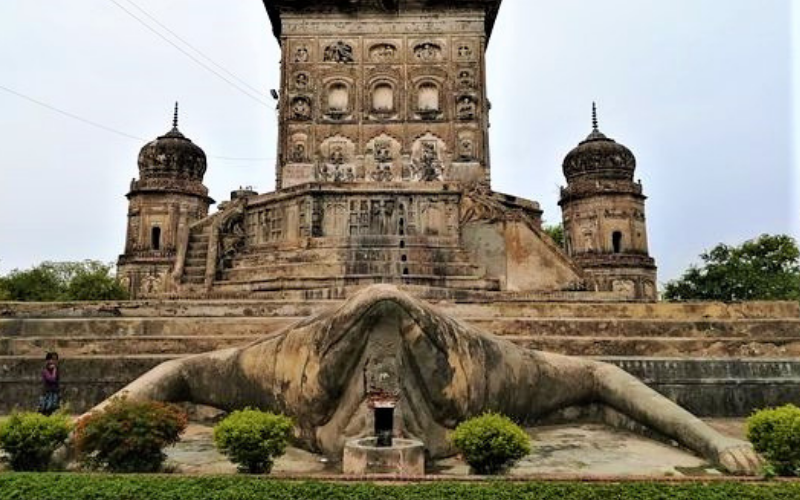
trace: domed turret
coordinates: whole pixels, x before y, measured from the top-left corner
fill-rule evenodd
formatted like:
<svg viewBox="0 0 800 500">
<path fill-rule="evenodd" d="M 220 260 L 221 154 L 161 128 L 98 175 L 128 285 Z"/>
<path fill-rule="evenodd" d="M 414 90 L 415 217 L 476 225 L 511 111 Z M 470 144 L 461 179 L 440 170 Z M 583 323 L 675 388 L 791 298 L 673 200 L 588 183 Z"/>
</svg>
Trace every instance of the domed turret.
<svg viewBox="0 0 800 500">
<path fill-rule="evenodd" d="M 609 179 L 632 180 L 636 166 L 636 159 L 632 152 L 626 147 L 605 136 L 598 128 L 596 107 L 593 103 L 593 129 L 590 135 L 567 155 L 563 164 L 563 170 L 568 182 L 584 179 Z"/>
<path fill-rule="evenodd" d="M 193 181 L 202 182 L 207 166 L 207 160 L 204 151 L 181 133 L 178 128 L 178 106 L 176 102 L 172 129 L 168 133 L 145 145 L 139 153 L 138 162 L 141 179 L 170 178 L 184 179 Z"/>
<path fill-rule="evenodd" d="M 641 184 L 633 180 L 637 161 L 629 149 L 599 132 L 596 107 L 593 103 L 593 129 L 591 134 L 566 156 L 563 166 L 568 185 L 561 189 L 560 205 L 562 209 L 566 251 L 583 270 L 588 283 L 596 291 L 618 292 L 631 299 L 652 300 L 656 299 L 656 266 L 648 251 L 645 211 L 645 199 Z"/>
<path fill-rule="evenodd" d="M 207 166 L 205 153 L 178 130 L 178 106 L 176 102 L 172 130 L 143 147 L 138 157 L 139 179 L 132 180 L 129 193 L 128 228 L 125 249 L 118 262 L 118 275 L 133 297 L 153 296 L 172 291 L 176 286 L 172 277 L 176 267 L 183 264 L 188 243 L 190 226 L 208 215 L 209 208 L 214 202 L 208 195 L 208 190 L 202 183 Z"/>
</svg>

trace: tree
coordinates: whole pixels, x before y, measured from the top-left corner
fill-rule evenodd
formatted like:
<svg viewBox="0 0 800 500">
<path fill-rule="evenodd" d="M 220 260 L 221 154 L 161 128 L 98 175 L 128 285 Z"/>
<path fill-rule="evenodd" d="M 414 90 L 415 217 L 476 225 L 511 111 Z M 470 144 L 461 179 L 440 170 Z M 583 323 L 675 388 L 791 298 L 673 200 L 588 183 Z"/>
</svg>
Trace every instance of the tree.
<svg viewBox="0 0 800 500">
<path fill-rule="evenodd" d="M 748 241 L 737 247 L 720 244 L 700 256 L 703 262 L 701 267 L 691 266 L 680 279 L 667 283 L 665 287 L 664 298 L 671 301 L 694 300 L 742 301 L 749 300 L 800 300 L 800 251 L 796 242 L 792 237 L 785 235 L 764 235 Z"/>
<path fill-rule="evenodd" d="M 563 224 L 560 223 L 556 225 L 549 225 L 543 227 L 544 232 L 547 233 L 560 248 L 564 248 L 564 231 Z"/>
<path fill-rule="evenodd" d="M 0 278 L 0 300 L 27 301 L 36 301 L 40 302 L 57 301 L 118 300 L 127 298 L 127 293 L 119 284 L 113 275 L 111 266 L 97 261 L 88 260 L 81 262 L 45 262 L 27 270 L 13 270 L 7 276 Z"/>
<path fill-rule="evenodd" d="M 86 261 L 73 275 L 66 288 L 65 296 L 67 300 L 80 301 L 123 300 L 128 299 L 128 294 L 112 274 L 110 265 L 106 265 L 96 261 Z"/>
</svg>

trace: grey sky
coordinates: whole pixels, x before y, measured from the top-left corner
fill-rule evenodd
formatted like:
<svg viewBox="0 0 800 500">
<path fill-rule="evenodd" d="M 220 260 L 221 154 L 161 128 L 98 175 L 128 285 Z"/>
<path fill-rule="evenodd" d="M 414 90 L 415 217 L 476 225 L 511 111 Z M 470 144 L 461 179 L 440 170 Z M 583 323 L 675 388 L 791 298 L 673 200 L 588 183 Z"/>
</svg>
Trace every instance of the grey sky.
<svg viewBox="0 0 800 500">
<path fill-rule="evenodd" d="M 548 223 L 561 220 L 557 202 L 563 156 L 589 133 L 591 100 L 598 100 L 601 130 L 634 150 L 647 195 L 651 250 L 660 265 L 660 281 L 676 277 L 701 251 L 721 242 L 736 243 L 764 232 L 798 234 L 798 176 L 792 148 L 800 141 L 791 113 L 800 114 L 800 102 L 791 98 L 800 72 L 800 0 L 505 0 L 489 50 L 489 94 L 493 105 L 491 133 L 494 189 L 541 201 Z M 114 1 L 136 13 L 127 0 L 2 0 L 0 8 L 0 85 L 147 141 L 169 129 L 173 100 L 181 101 L 181 130 L 214 157 L 256 158 L 242 162 L 211 157 L 206 182 L 217 201 L 226 199 L 231 188 L 252 184 L 261 192 L 273 190 L 276 117 L 268 90 L 278 86 L 278 51 L 260 0 L 133 0 L 166 26 L 253 87 L 263 90 L 265 106 L 217 78 L 123 12 Z M 46 260 L 115 259 L 122 249 L 126 219 L 125 189 L 137 173 L 136 156 L 143 143 L 82 124 L 0 90 L 0 272 Z"/>
</svg>

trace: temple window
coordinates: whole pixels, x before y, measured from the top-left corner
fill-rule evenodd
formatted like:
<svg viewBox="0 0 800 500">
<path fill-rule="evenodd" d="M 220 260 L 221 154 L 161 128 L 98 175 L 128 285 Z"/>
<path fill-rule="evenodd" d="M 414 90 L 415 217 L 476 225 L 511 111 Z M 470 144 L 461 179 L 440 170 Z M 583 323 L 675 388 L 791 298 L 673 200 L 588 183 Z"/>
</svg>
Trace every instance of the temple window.
<svg viewBox="0 0 800 500">
<path fill-rule="evenodd" d="M 394 110 L 394 92 L 392 86 L 387 83 L 380 83 L 374 87 L 372 95 L 372 107 L 373 111 L 382 112 L 390 112 Z"/>
<path fill-rule="evenodd" d="M 161 228 L 157 226 L 153 226 L 151 230 L 151 246 L 152 250 L 156 251 L 160 250 L 161 246 Z"/>
<path fill-rule="evenodd" d="M 328 111 L 334 113 L 344 113 L 348 111 L 349 107 L 349 94 L 347 86 L 342 83 L 334 83 L 329 87 L 328 100 Z"/>
<path fill-rule="evenodd" d="M 623 236 L 620 231 L 615 231 L 612 235 L 612 239 L 613 253 L 618 254 L 622 252 L 622 244 Z"/>
<path fill-rule="evenodd" d="M 422 112 L 435 112 L 440 110 L 439 95 L 439 89 L 434 83 L 423 83 L 418 90 L 418 110 Z"/>
</svg>

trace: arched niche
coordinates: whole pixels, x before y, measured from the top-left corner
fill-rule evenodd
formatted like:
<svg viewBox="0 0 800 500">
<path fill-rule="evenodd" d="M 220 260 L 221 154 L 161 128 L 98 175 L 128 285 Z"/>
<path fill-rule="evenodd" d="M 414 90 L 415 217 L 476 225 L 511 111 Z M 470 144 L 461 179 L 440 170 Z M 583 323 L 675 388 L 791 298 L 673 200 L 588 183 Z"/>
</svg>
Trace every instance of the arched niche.
<svg viewBox="0 0 800 500">
<path fill-rule="evenodd" d="M 373 85 L 371 92 L 371 111 L 380 114 L 389 114 L 394 113 L 396 108 L 395 99 L 395 90 L 393 84 L 387 81 L 379 81 Z"/>
<path fill-rule="evenodd" d="M 335 81 L 328 84 L 326 88 L 327 92 L 326 101 L 326 113 L 334 117 L 340 117 L 350 113 L 350 87 L 345 81 Z"/>
</svg>

